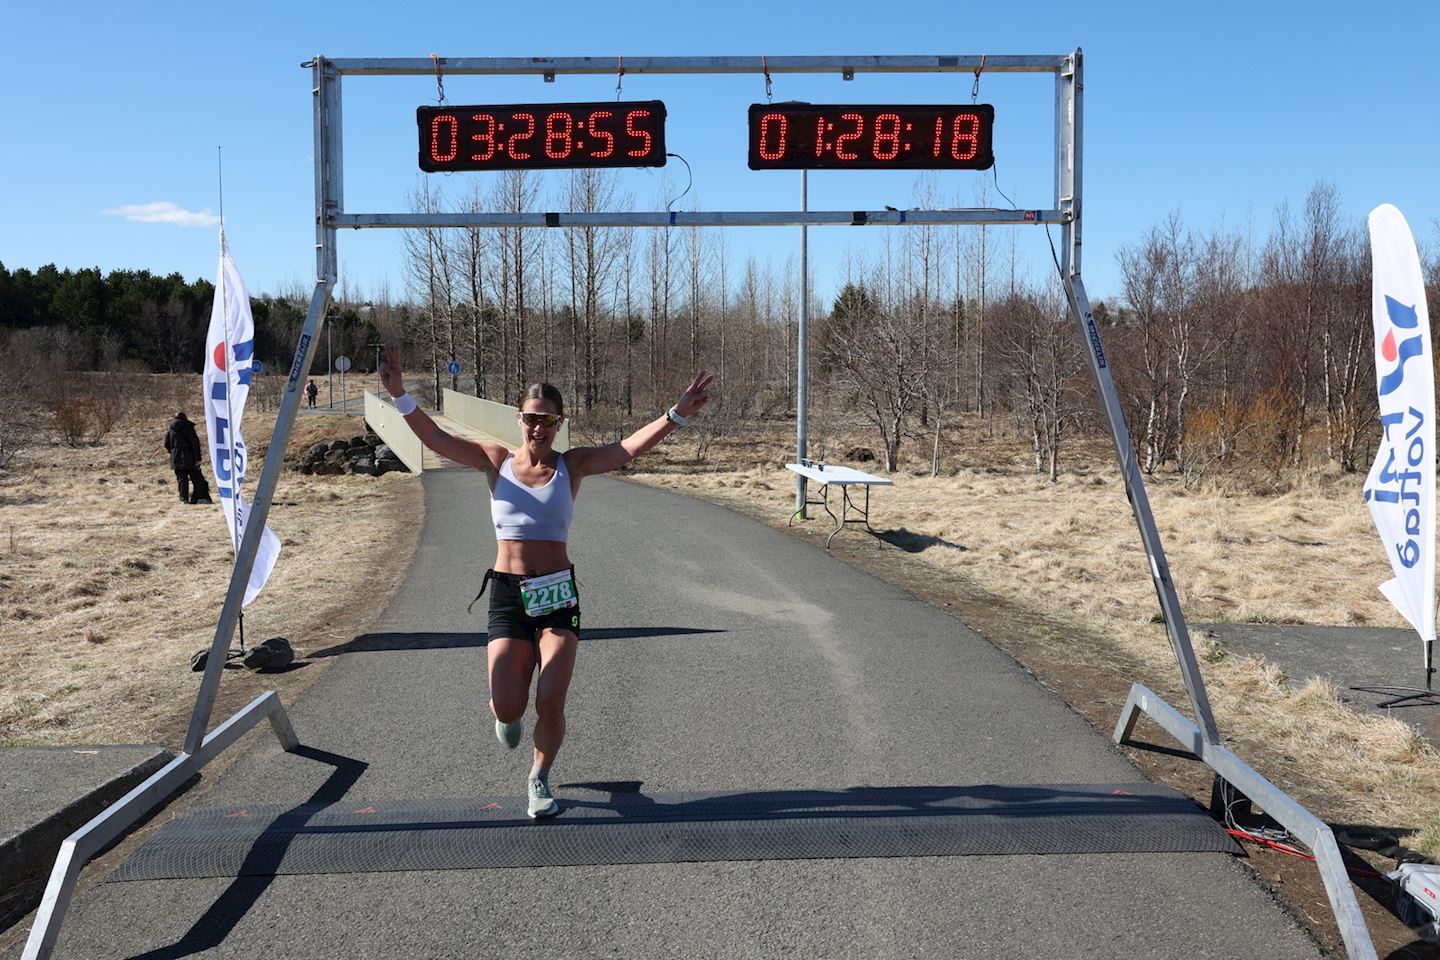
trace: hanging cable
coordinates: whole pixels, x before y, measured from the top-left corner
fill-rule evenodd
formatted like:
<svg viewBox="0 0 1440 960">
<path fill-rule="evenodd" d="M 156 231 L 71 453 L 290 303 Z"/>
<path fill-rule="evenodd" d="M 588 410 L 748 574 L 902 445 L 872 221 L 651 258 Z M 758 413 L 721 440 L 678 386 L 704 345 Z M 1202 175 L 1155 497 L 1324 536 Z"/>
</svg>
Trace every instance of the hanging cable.
<svg viewBox="0 0 1440 960">
<path fill-rule="evenodd" d="M 625 74 L 625 69 L 623 63 L 623 54 L 617 57 L 617 74 L 616 95 L 616 101 L 620 102 L 623 86 L 623 78 Z"/>
<path fill-rule="evenodd" d="M 666 157 L 673 157 L 680 160 L 686 167 L 688 180 L 685 190 L 680 194 L 667 202 L 666 208 L 668 213 L 674 212 L 671 209 L 673 205 L 685 196 L 690 190 L 693 183 L 693 173 L 690 166 L 683 156 L 676 153 L 667 153 Z"/>
<path fill-rule="evenodd" d="M 1057 270 L 1057 274 L 1063 282 L 1064 278 L 1063 270 L 1060 264 L 1054 242 L 1050 232 L 1050 225 L 1047 221 L 1044 225 L 1047 239 L 1052 256 L 1052 260 Z"/>
<path fill-rule="evenodd" d="M 981 79 L 981 75 L 986 63 L 986 55 L 982 54 L 979 66 L 974 70 L 974 80 L 971 93 L 972 101 L 972 105 L 977 102 Z"/>
<path fill-rule="evenodd" d="M 992 180 L 998 193 L 1008 202 L 1010 203 L 1011 209 L 1018 209 L 1015 203 L 1000 187 L 998 181 L 998 162 L 992 162 Z"/>
<path fill-rule="evenodd" d="M 761 59 L 762 74 L 764 74 L 765 84 L 765 88 L 767 103 L 773 102 L 772 78 L 768 69 L 768 65 L 766 56 L 762 54 Z"/>
<path fill-rule="evenodd" d="M 441 64 L 444 58 L 439 57 L 437 53 L 430 54 L 434 67 L 437 91 L 437 105 L 444 105 L 446 100 Z"/>
</svg>

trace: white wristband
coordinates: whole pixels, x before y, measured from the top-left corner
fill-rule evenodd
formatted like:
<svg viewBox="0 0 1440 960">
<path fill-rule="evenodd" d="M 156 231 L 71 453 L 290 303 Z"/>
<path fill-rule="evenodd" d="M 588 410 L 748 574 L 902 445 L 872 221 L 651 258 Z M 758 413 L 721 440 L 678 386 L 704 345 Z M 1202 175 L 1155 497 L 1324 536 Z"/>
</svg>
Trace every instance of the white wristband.
<svg viewBox="0 0 1440 960">
<path fill-rule="evenodd" d="M 401 395 L 393 398 L 393 402 L 396 409 L 402 416 L 408 415 L 416 410 L 418 406 L 414 398 L 407 393 Z"/>
<path fill-rule="evenodd" d="M 678 413 L 676 406 L 672 405 L 666 413 L 666 418 L 678 427 L 683 427 L 687 426 L 687 420 Z"/>
</svg>

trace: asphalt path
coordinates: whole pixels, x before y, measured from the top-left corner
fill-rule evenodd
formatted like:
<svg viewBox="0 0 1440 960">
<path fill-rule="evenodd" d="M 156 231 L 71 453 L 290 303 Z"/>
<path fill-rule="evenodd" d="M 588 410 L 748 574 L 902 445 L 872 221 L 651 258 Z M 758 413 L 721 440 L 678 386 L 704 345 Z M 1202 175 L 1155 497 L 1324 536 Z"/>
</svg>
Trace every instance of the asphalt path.
<svg viewBox="0 0 1440 960">
<path fill-rule="evenodd" d="M 1136 782 L 1142 777 L 1115 748 L 1013 661 L 944 613 L 797 540 L 714 505 L 609 478 L 593 478 L 583 488 L 570 541 L 581 590 L 584 636 L 569 704 L 569 738 L 551 777 L 558 798 L 606 799 L 610 791 L 657 793 L 964 785 Z M 100 884 L 75 899 L 57 948 L 58 957 L 428 957 L 627 958 L 816 956 L 835 957 L 1317 957 L 1315 946 L 1228 854 L 1127 854 L 758 861 L 291 876 Z M 483 478 L 477 471 L 426 474 L 427 516 L 413 567 L 393 570 L 406 581 L 373 632 L 325 653 L 337 660 L 289 710 L 304 749 L 285 755 L 265 729 L 251 734 L 236 765 L 202 786 L 201 806 L 471 797 L 520 798 L 530 761 L 528 749 L 508 753 L 495 741 L 486 707 L 482 616 L 464 611 L 494 550 Z"/>
</svg>

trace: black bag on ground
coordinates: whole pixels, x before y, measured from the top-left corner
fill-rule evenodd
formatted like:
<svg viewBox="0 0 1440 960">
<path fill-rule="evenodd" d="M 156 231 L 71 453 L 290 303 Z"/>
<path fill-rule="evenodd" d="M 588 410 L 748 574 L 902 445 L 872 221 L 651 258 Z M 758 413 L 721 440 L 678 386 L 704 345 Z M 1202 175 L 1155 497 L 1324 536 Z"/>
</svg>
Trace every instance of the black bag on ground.
<svg viewBox="0 0 1440 960">
<path fill-rule="evenodd" d="M 247 652 L 243 660 L 245 667 L 257 672 L 281 670 L 293 663 L 295 658 L 293 649 L 289 641 L 283 637 L 272 637 L 253 647 Z"/>
<path fill-rule="evenodd" d="M 193 672 L 203 672 L 207 666 L 210 648 L 206 647 L 196 651 L 190 658 L 190 664 Z M 245 655 L 242 650 L 232 647 L 227 653 L 226 660 L 227 662 L 239 659 Z"/>
</svg>

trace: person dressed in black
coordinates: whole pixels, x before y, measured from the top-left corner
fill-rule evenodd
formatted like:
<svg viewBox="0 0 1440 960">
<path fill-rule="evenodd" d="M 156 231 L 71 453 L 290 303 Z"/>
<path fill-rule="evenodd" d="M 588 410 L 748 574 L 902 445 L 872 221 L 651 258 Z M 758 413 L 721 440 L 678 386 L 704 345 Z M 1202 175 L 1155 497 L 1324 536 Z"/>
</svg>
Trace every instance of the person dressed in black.
<svg viewBox="0 0 1440 960">
<path fill-rule="evenodd" d="M 188 419 L 184 411 L 178 411 L 169 426 L 163 444 L 169 453 L 171 466 L 176 475 L 180 502 L 192 504 L 211 501 L 209 487 L 200 468 L 201 446 L 194 424 Z"/>
<path fill-rule="evenodd" d="M 305 388 L 305 392 L 309 408 L 314 409 L 316 406 L 316 400 L 318 393 L 318 386 L 313 379 L 310 379 Z"/>
</svg>

